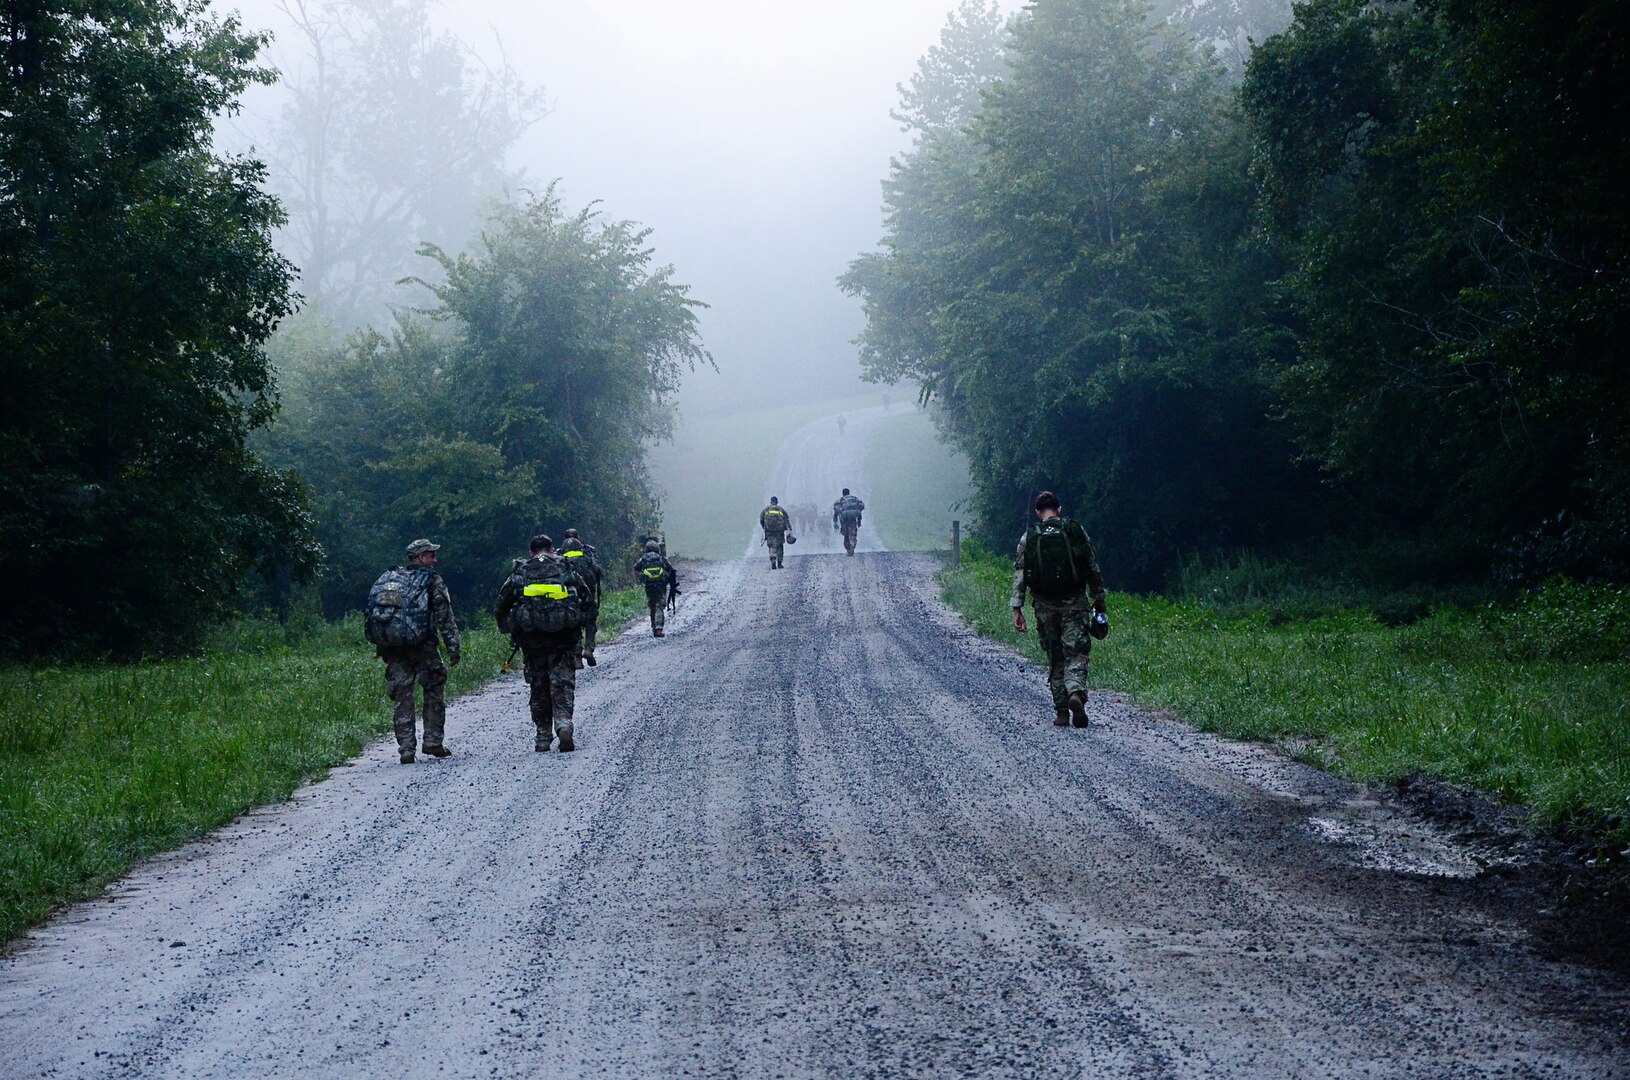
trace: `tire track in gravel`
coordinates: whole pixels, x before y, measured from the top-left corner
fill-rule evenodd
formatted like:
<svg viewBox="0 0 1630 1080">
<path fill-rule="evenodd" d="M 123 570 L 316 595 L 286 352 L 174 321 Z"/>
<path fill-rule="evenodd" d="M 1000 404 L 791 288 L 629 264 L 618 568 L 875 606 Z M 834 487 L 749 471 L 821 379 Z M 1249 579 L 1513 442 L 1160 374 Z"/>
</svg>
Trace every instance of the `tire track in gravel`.
<svg viewBox="0 0 1630 1080">
<path fill-rule="evenodd" d="M 866 553 L 799 558 L 774 573 L 753 559 L 687 570 L 685 598 L 660 641 L 636 625 L 581 678 L 579 754 L 532 754 L 523 687 L 513 676 L 450 709 L 451 760 L 400 768 L 387 738 L 329 780 L 133 874 L 105 900 L 66 911 L 0 959 L 2 1076 L 819 1076 L 1621 1076 L 1630 1074 L 1630 990 L 1619 976 L 1537 957 L 1496 876 L 1413 873 L 1378 871 L 1313 821 L 1351 822 L 1399 843 L 1454 841 L 1370 792 L 1252 747 L 1225 743 L 1099 694 L 1091 730 L 1054 730 L 1040 671 L 976 635 L 935 601 L 930 557 Z"/>
</svg>

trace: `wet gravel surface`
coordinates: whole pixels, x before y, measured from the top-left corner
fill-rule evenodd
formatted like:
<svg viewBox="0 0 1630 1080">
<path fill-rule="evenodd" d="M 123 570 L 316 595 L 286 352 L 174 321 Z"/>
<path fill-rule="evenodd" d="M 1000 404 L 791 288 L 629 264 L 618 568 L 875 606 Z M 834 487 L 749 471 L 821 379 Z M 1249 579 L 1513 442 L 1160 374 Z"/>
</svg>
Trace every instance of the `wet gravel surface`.
<svg viewBox="0 0 1630 1080">
<path fill-rule="evenodd" d="M 400 767 L 386 741 L 297 797 L 139 870 L 100 901 L 78 906 L 28 936 L 0 964 L 0 1076 L 840 1076 L 1619 1077 L 1630 1075 L 1630 986 L 1621 974 L 1543 957 L 1508 897 L 1496 854 L 1467 847 L 1409 808 L 1252 747 L 1227 744 L 1099 695 L 1089 730 L 1054 729 L 1039 670 L 975 636 L 932 600 L 932 562 L 923 556 L 867 553 L 796 558 L 774 573 L 753 560 L 696 570 L 665 640 L 631 631 L 580 681 L 577 754 L 533 754 L 522 685 L 513 676 L 449 709 L 450 759 Z"/>
</svg>

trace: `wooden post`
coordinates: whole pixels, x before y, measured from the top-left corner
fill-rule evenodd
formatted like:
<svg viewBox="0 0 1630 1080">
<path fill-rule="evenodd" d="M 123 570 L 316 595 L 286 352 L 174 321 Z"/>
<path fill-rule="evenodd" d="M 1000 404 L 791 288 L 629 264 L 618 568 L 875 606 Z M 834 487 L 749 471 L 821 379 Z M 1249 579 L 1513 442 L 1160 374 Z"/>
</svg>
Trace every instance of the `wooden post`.
<svg viewBox="0 0 1630 1080">
<path fill-rule="evenodd" d="M 960 521 L 954 519 L 952 523 L 952 565 L 953 569 L 960 569 Z"/>
</svg>

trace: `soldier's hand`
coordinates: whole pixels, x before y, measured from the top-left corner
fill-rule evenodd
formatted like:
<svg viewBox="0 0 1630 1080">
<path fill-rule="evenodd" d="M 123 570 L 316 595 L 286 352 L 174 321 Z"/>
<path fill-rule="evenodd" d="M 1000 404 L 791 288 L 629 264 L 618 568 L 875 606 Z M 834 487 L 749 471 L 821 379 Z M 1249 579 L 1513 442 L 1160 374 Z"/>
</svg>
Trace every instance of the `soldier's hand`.
<svg viewBox="0 0 1630 1080">
<path fill-rule="evenodd" d="M 461 660 L 461 653 L 455 652 L 450 654 L 448 664 L 452 667 L 457 667 Z"/>
<path fill-rule="evenodd" d="M 1100 598 L 1094 601 L 1093 608 L 1096 611 L 1102 613 L 1106 611 L 1106 604 L 1104 599 Z"/>
<path fill-rule="evenodd" d="M 1022 608 L 1013 608 L 1013 625 L 1016 632 L 1023 633 L 1027 632 L 1027 625 Z"/>
</svg>

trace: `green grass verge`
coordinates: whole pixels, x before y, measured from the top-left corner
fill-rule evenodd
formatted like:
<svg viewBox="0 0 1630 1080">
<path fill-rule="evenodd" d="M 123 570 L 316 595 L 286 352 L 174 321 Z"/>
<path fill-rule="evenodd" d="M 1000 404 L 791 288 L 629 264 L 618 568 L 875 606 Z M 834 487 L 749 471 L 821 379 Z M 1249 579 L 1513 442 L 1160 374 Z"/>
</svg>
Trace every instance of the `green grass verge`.
<svg viewBox="0 0 1630 1080">
<path fill-rule="evenodd" d="M 647 463 L 658 488 L 663 492 L 662 513 L 668 552 L 673 558 L 739 559 L 771 491 L 767 487 L 772 456 L 786 438 L 806 424 L 829 415 L 879 404 L 880 395 L 872 394 L 801 403 L 771 409 L 687 418 L 676 432 L 672 442 L 651 449 Z"/>
<path fill-rule="evenodd" d="M 950 551 L 952 519 L 967 517 L 955 505 L 973 493 L 966 458 L 941 441 L 928 413 L 910 407 L 875 427 L 866 458 L 865 472 L 869 486 L 866 497 L 876 528 L 886 548 L 902 551 Z"/>
<path fill-rule="evenodd" d="M 96 895 L 140 859 L 185 843 L 259 805 L 285 799 L 298 787 L 360 752 L 367 741 L 391 728 L 381 664 L 365 643 L 358 619 L 326 627 L 290 646 L 277 624 L 250 620 L 217 634 L 212 647 L 201 657 L 131 665 L 70 668 L 0 667 L 0 742 L 8 751 L 0 757 L 0 942 L 9 940 L 61 905 Z M 464 660 L 450 671 L 449 697 L 467 694 L 495 678 L 510 647 L 488 620 L 464 631 Z M 601 615 L 601 642 L 611 641 L 629 618 L 644 611 L 643 589 L 631 588 L 606 594 Z"/>
<path fill-rule="evenodd" d="M 1300 758 L 1354 779 L 1383 783 L 1416 773 L 1463 785 L 1530 807 L 1540 819 L 1617 846 L 1630 841 L 1630 661 L 1592 649 L 1522 648 L 1522 633 L 1532 633 L 1533 620 L 1508 611 L 1445 612 L 1403 628 L 1388 628 L 1366 612 L 1342 611 L 1307 620 L 1276 623 L 1264 614 L 1226 616 L 1199 604 L 1116 595 L 1111 598 L 1112 635 L 1094 650 L 1093 671 L 1097 683 L 1129 694 L 1147 707 L 1170 710 L 1199 727 L 1228 737 L 1276 742 Z M 1012 564 L 970 543 L 965 546 L 962 570 L 942 574 L 943 597 L 982 633 L 1040 660 L 1035 634 L 1015 635 L 1008 606 Z"/>
</svg>

